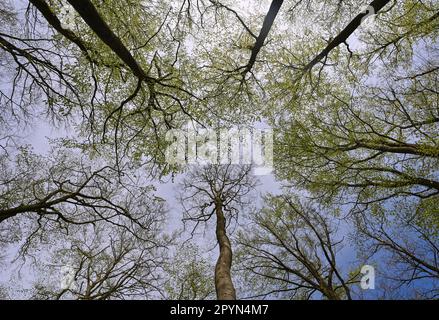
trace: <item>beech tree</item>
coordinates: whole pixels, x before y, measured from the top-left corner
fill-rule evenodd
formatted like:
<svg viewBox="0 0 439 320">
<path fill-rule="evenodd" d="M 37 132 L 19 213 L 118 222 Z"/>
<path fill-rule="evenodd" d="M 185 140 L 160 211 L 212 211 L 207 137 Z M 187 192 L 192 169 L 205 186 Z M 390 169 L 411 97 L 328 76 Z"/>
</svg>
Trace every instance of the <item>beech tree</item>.
<svg viewBox="0 0 439 320">
<path fill-rule="evenodd" d="M 19 256 L 24 259 L 39 249 L 49 239 L 55 239 L 58 234 L 68 235 L 76 227 L 104 224 L 115 229 L 123 230 L 134 238 L 142 239 L 143 232 L 138 230 L 148 230 L 152 222 L 151 212 L 159 208 L 160 199 L 154 196 L 154 188 L 136 176 L 127 169 L 123 173 L 109 166 L 104 165 L 105 161 L 96 157 L 93 162 L 73 149 L 59 149 L 59 144 L 54 144 L 50 157 L 37 155 L 28 147 L 23 147 L 16 155 L 2 156 L 0 160 L 1 177 L 0 182 L 0 245 L 5 248 L 15 243 L 20 245 Z M 149 207 L 156 202 L 156 209 Z"/>
<path fill-rule="evenodd" d="M 432 215 L 429 208 L 424 209 L 413 205 L 409 207 L 396 205 L 391 213 L 382 211 L 379 206 L 374 211 L 373 215 L 365 214 L 357 216 L 356 227 L 358 231 L 356 241 L 363 256 L 375 257 L 374 261 L 380 273 L 387 280 L 388 290 L 396 292 L 401 288 L 406 289 L 400 294 L 402 298 L 427 299 L 436 299 L 438 295 L 439 271 L 437 259 L 439 252 L 439 242 L 437 230 L 437 215 Z M 423 284 L 417 286 L 417 282 Z"/>
<path fill-rule="evenodd" d="M 215 271 L 212 263 L 202 255 L 202 251 L 194 244 L 186 242 L 175 247 L 176 252 L 168 260 L 165 269 L 167 282 L 164 286 L 165 290 L 165 295 L 167 299 L 178 300 L 200 300 L 213 299 L 216 297 L 214 284 L 211 280 Z"/>
<path fill-rule="evenodd" d="M 252 217 L 250 224 L 239 233 L 238 242 L 240 246 L 239 263 L 239 268 L 245 275 L 247 290 L 246 295 L 251 298 L 272 297 L 284 299 L 312 299 L 320 295 L 324 298 L 332 300 L 352 299 L 351 285 L 358 282 L 358 272 L 350 273 L 339 265 L 339 254 L 344 244 L 343 238 L 337 235 L 337 224 L 334 217 L 320 212 L 310 204 L 303 204 L 295 197 L 291 195 L 267 196 L 266 201 L 266 206 Z"/>
<path fill-rule="evenodd" d="M 438 193 L 437 128 L 437 82 L 438 78 L 436 44 L 426 40 L 437 37 L 437 3 L 395 2 L 379 11 L 375 18 L 374 27 L 361 30 L 351 41 L 332 50 L 322 65 L 309 71 L 306 77 L 297 77 L 298 62 L 288 62 L 290 49 L 280 56 L 283 61 L 278 70 L 287 70 L 283 77 L 278 79 L 278 94 L 284 94 L 282 107 L 274 109 L 271 119 L 277 130 L 275 157 L 276 176 L 286 180 L 288 185 L 307 190 L 313 198 L 326 203 L 342 205 L 354 215 L 371 214 L 380 205 L 379 211 L 391 215 L 395 207 L 408 207 L 427 216 L 434 216 Z M 354 40 L 362 44 L 353 49 Z"/>
<path fill-rule="evenodd" d="M 219 254 L 215 269 L 215 275 L 214 279 L 217 298 L 221 300 L 232 300 L 236 299 L 236 293 L 232 280 L 231 269 L 233 258 L 231 242 L 227 233 L 227 227 L 234 220 L 238 220 L 238 216 L 249 200 L 248 195 L 255 186 L 255 180 L 250 176 L 251 166 L 238 166 L 230 165 L 207 165 L 201 168 L 196 167 L 191 169 L 187 174 L 181 185 L 182 191 L 181 200 L 184 210 L 184 220 L 194 222 L 195 226 L 192 231 L 194 233 L 199 224 L 208 222 L 212 217 L 216 218 L 216 226 L 215 228 L 216 240 L 219 247 Z"/>
<path fill-rule="evenodd" d="M 31 299 L 72 299 L 85 300 L 132 299 L 149 299 L 161 297 L 163 284 L 163 266 L 165 262 L 167 240 L 162 238 L 161 234 L 163 221 L 161 203 L 156 203 L 145 209 L 149 211 L 150 218 L 148 231 L 137 229 L 139 238 L 134 237 L 124 229 L 118 228 L 110 228 L 106 225 L 99 223 L 94 226 L 80 227 L 75 228 L 75 233 L 68 237 L 63 237 L 63 241 L 67 244 L 53 252 L 50 262 L 38 263 L 36 267 L 40 275 L 34 286 Z M 53 277 L 53 274 L 60 274 L 60 277 Z"/>
</svg>

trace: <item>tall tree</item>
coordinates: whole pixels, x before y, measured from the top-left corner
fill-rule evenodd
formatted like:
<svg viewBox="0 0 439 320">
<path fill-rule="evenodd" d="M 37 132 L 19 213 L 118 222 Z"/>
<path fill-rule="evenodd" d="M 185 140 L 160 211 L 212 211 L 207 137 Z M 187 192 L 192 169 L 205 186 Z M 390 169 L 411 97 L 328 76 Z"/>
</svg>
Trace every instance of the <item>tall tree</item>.
<svg viewBox="0 0 439 320">
<path fill-rule="evenodd" d="M 182 190 L 182 194 L 180 198 L 184 209 L 184 221 L 191 221 L 195 223 L 194 232 L 200 223 L 207 223 L 212 217 L 216 217 L 216 225 L 215 230 L 216 240 L 219 247 L 219 254 L 215 269 L 215 285 L 217 298 L 221 300 L 232 300 L 236 299 L 236 295 L 235 288 L 232 281 L 231 269 L 233 256 L 232 251 L 232 246 L 227 231 L 227 226 L 231 223 L 232 219 L 238 219 L 238 214 L 248 202 L 248 195 L 255 186 L 255 181 L 250 174 L 251 170 L 251 166 L 221 165 L 207 165 L 201 168 L 194 167 L 187 174 L 181 185 Z"/>
<path fill-rule="evenodd" d="M 69 233 L 70 228 L 101 223 L 126 231 L 136 238 L 141 238 L 142 234 L 138 229 L 149 230 L 151 219 L 151 203 L 159 204 L 159 198 L 154 196 L 154 188 L 135 176 L 133 172 L 127 169 L 122 172 L 106 165 L 104 159 L 95 156 L 92 163 L 88 157 L 80 154 L 78 150 L 65 148 L 60 144 L 53 146 L 51 155 L 47 156 L 36 155 L 30 147 L 22 147 L 19 153 L 0 157 L 0 237 L 2 246 L 11 243 L 21 244 L 20 254 L 25 258 L 30 251 L 38 250 L 39 242 L 52 234 Z"/>
<path fill-rule="evenodd" d="M 160 202 L 149 207 L 151 218 L 148 232 L 138 228 L 139 238 L 134 237 L 124 229 L 118 228 L 109 228 L 106 224 L 98 223 L 92 227 L 88 226 L 75 228 L 75 233 L 62 239 L 65 244 L 53 251 L 48 262 L 39 262 L 36 267 L 39 274 L 32 293 L 32 299 L 76 299 L 80 300 L 147 299 L 160 298 L 163 294 L 162 290 L 164 281 L 163 276 L 163 268 L 166 258 L 166 248 L 167 242 L 163 237 L 163 209 Z"/>
<path fill-rule="evenodd" d="M 303 204 L 291 195 L 267 196 L 265 207 L 251 218 L 253 223 L 239 233 L 238 242 L 240 246 L 239 267 L 246 275 L 247 287 L 254 291 L 245 292 L 248 297 L 274 297 L 284 299 L 311 299 L 320 296 L 331 300 L 352 299 L 351 286 L 358 281 L 358 271 L 348 275 L 347 269 L 341 267 L 339 253 L 343 247 L 342 238 L 338 239 L 335 218 L 319 212 L 311 204 Z"/>
<path fill-rule="evenodd" d="M 214 268 L 212 263 L 202 255 L 201 249 L 195 244 L 185 242 L 175 247 L 176 252 L 172 255 L 165 266 L 166 278 L 167 280 L 164 286 L 165 292 L 165 298 L 173 300 L 200 300 L 213 299 L 216 297 L 214 284 L 211 280 L 214 273 Z"/>
<path fill-rule="evenodd" d="M 356 240 L 362 256 L 374 257 L 374 261 L 382 278 L 386 278 L 389 289 L 399 293 L 402 298 L 436 299 L 439 295 L 439 266 L 438 262 L 439 250 L 438 222 L 437 205 L 429 204 L 436 207 L 434 215 L 431 208 L 425 206 L 419 207 L 415 201 L 410 206 L 397 204 L 389 210 L 384 210 L 378 206 L 375 207 L 374 214 L 363 214 L 356 217 L 356 230 L 358 230 Z"/>
<path fill-rule="evenodd" d="M 438 117 L 437 108 L 437 85 L 438 77 L 436 44 L 426 44 L 424 39 L 437 37 L 437 6 L 432 3 L 424 4 L 412 2 L 393 6 L 391 10 L 377 17 L 376 28 L 383 31 L 375 35 L 371 30 L 363 32 L 360 39 L 366 43 L 357 53 L 352 51 L 345 57 L 339 54 L 337 64 L 327 66 L 313 73 L 311 77 L 298 83 L 293 80 L 278 80 L 278 88 L 285 86 L 291 90 L 282 100 L 284 110 L 275 109 L 271 118 L 277 133 L 276 163 L 278 177 L 291 181 L 296 186 L 312 191 L 314 196 L 351 205 L 354 211 L 367 210 L 371 203 L 404 197 L 410 202 L 413 198 L 434 201 L 439 193 L 437 151 Z M 291 71 L 284 76 L 293 78 L 295 73 Z M 422 52 L 415 54 L 418 46 L 423 48 Z M 276 93 L 287 92 L 283 89 Z"/>
</svg>

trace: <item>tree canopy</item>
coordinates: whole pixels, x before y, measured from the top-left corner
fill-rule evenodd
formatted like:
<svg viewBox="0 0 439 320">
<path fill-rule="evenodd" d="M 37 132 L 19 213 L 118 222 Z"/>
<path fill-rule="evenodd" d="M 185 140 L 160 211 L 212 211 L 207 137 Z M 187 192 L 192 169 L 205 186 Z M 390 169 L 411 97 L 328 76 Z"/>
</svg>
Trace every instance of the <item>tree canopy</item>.
<svg viewBox="0 0 439 320">
<path fill-rule="evenodd" d="M 0 6 L 0 264 L 7 266 L 0 276 L 0 297 L 47 299 L 128 299 L 133 298 L 192 299 L 280 298 L 287 299 L 437 298 L 439 294 L 439 1 L 356 0 L 332 1 L 300 0 L 244 1 L 214 0 L 128 0 L 2 0 Z M 273 182 L 258 183 L 254 163 L 200 163 L 190 166 L 187 153 L 179 164 L 168 162 L 169 132 L 191 127 L 200 132 L 235 129 L 253 133 L 265 125 L 273 131 L 274 148 L 261 148 L 273 152 Z M 372 265 L 378 272 L 376 292 L 360 288 L 363 265 Z M 58 279 L 49 276 L 67 266 L 72 282 L 60 287 Z M 38 274 L 28 285 L 17 274 L 17 268 Z M 192 152 L 199 153 L 210 137 L 197 138 Z M 179 147 L 186 153 L 192 149 L 188 135 Z M 37 137 L 35 126 L 45 127 L 48 138 Z M 215 264 L 209 252 L 218 245 L 220 251 Z M 241 136 L 229 143 L 241 143 L 238 152 L 245 158 Z M 177 192 L 159 192 L 163 186 L 176 186 Z M 16 290 L 8 283 L 19 282 L 23 290 Z M 220 135 L 210 145 L 219 145 Z"/>
</svg>

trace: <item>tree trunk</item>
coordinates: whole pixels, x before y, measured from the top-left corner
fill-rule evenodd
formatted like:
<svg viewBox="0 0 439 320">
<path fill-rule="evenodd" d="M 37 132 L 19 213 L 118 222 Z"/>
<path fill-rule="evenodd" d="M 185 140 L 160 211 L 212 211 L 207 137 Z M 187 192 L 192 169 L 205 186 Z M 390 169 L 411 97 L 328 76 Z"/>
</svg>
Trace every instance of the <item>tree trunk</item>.
<svg viewBox="0 0 439 320">
<path fill-rule="evenodd" d="M 326 48 L 321 51 L 314 59 L 305 66 L 304 70 L 305 72 L 310 70 L 318 63 L 323 59 L 328 56 L 330 52 L 341 44 L 346 42 L 348 38 L 352 35 L 363 22 L 364 18 L 371 14 L 376 14 L 386 5 L 391 1 L 389 0 L 373 0 L 369 5 L 367 11 L 364 11 L 359 14 L 328 44 Z"/>
<path fill-rule="evenodd" d="M 217 219 L 216 232 L 217 239 L 219 246 L 220 252 L 215 269 L 215 284 L 217 296 L 217 300 L 235 300 L 236 296 L 235 289 L 231 277 L 232 252 L 230 240 L 227 236 L 226 231 L 226 223 L 224 215 L 222 209 L 222 202 L 217 202 L 215 210 Z"/>
<path fill-rule="evenodd" d="M 322 292 L 325 297 L 330 300 L 341 300 L 339 295 L 331 288 L 329 288 L 325 286 L 324 285 L 321 289 Z"/>
<path fill-rule="evenodd" d="M 250 59 L 243 73 L 244 77 L 248 72 L 250 72 L 254 65 L 256 61 L 258 55 L 265 42 L 266 39 L 271 29 L 277 15 L 283 3 L 283 0 L 273 0 L 271 4 L 268 12 L 264 20 L 262 28 L 258 37 L 257 38 L 252 50 Z"/>
<path fill-rule="evenodd" d="M 118 36 L 113 32 L 109 26 L 101 16 L 93 4 L 90 0 L 67 0 L 86 23 L 95 33 L 114 53 L 118 55 L 121 60 L 125 62 L 137 77 L 143 80 L 152 80 L 144 71 Z"/>
</svg>

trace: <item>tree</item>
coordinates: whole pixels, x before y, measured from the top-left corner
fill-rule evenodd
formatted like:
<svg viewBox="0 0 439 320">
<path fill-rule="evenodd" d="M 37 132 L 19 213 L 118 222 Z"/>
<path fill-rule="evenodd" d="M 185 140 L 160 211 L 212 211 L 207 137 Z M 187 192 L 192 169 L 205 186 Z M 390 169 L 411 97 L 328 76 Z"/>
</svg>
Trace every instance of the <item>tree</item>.
<svg viewBox="0 0 439 320">
<path fill-rule="evenodd" d="M 315 57 L 303 68 L 304 72 L 310 71 L 314 66 L 323 60 L 325 60 L 324 65 L 325 65 L 329 55 L 336 47 L 344 43 L 348 46 L 347 43 L 348 38 L 359 28 L 362 22 L 366 19 L 368 15 L 372 14 L 376 14 L 386 6 L 391 0 L 373 0 L 369 5 L 367 9 L 361 12 L 338 34 L 331 40 L 329 42 L 327 46 Z"/>
<path fill-rule="evenodd" d="M 312 299 L 320 295 L 327 300 L 352 299 L 351 285 L 358 281 L 358 273 L 347 274 L 340 266 L 338 255 L 343 246 L 343 239 L 337 239 L 336 235 L 337 231 L 335 218 L 329 215 L 321 213 L 310 204 L 302 204 L 297 198 L 290 195 L 268 196 L 264 208 L 252 217 L 252 224 L 240 231 L 238 238 L 238 242 L 240 246 L 239 267 L 245 275 L 247 290 L 246 295 L 253 298 L 270 297 L 289 299 Z"/>
<path fill-rule="evenodd" d="M 21 22 L 29 26 L 30 31 L 15 32 L 16 27 L 7 24 L 0 36 L 1 49 L 10 65 L 17 67 L 2 66 L 14 89 L 2 91 L 3 104 L 17 115 L 19 110 L 25 110 L 28 117 L 32 116 L 28 106 L 36 102 L 44 102 L 47 112 L 60 122 L 79 116 L 84 118 L 82 132 L 91 148 L 96 148 L 106 141 L 110 131 L 117 165 L 128 152 L 127 148 L 136 141 L 137 154 L 145 153 L 156 158 L 155 165 L 164 164 L 159 160 L 164 142 L 159 137 L 172 126 L 178 126 L 181 120 L 191 118 L 186 109 L 190 100 L 197 100 L 196 96 L 183 86 L 183 80 L 176 72 L 174 66 L 177 61 L 181 38 L 177 36 L 170 9 L 158 6 L 151 11 L 138 1 L 133 1 L 129 10 L 116 1 L 109 7 L 100 7 L 101 12 L 89 1 L 80 2 L 82 6 L 86 4 L 95 16 L 81 21 L 81 17 L 74 8 L 69 9 L 74 19 L 68 26 L 62 12 L 69 4 L 34 0 L 28 8 L 28 15 L 23 17 L 15 13 L 16 7 L 6 8 L 16 18 L 13 22 L 17 25 Z M 113 27 L 126 32 L 132 36 L 130 44 L 136 47 L 136 55 L 131 54 L 126 45 L 113 31 Z M 157 37 L 171 45 L 161 57 L 152 46 Z M 127 17 L 122 18 L 112 10 L 117 5 L 121 12 L 130 15 L 130 25 L 126 25 Z M 139 139 L 147 132 L 153 143 L 145 144 L 145 139 Z M 166 22 L 171 35 L 160 33 Z M 40 36 L 40 29 L 50 26 L 48 34 Z M 88 23 L 100 24 L 90 27 Z M 50 50 L 53 46 L 60 50 Z M 154 145 L 154 139 L 160 143 Z"/>
<path fill-rule="evenodd" d="M 29 147 L 22 147 L 19 153 L 10 156 L 4 155 L 0 157 L 0 169 L 2 173 L 0 180 L 0 237 L 2 245 L 21 242 L 22 246 L 20 253 L 24 258 L 30 249 L 39 247 L 39 244 L 52 234 L 68 234 L 73 226 L 83 226 L 104 223 L 117 229 L 122 229 L 128 232 L 135 238 L 141 238 L 143 233 L 138 230 L 149 230 L 153 209 L 149 206 L 160 201 L 153 194 L 153 187 L 138 178 L 127 168 L 122 172 L 106 165 L 104 159 L 97 157 L 92 160 L 73 149 L 60 148 L 60 143 L 54 145 L 50 156 L 35 155 Z"/>
<path fill-rule="evenodd" d="M 215 287 L 211 280 L 213 276 L 213 267 L 210 262 L 202 256 L 199 247 L 193 244 L 183 243 L 175 248 L 176 252 L 169 260 L 165 268 L 167 276 L 167 282 L 164 287 L 166 292 L 165 293 L 167 299 L 176 300 L 203 300 L 215 298 Z"/>
<path fill-rule="evenodd" d="M 192 168 L 187 174 L 181 185 L 182 193 L 180 198 L 184 211 L 184 220 L 194 222 L 195 226 L 192 233 L 196 230 L 197 226 L 201 223 L 207 223 L 212 217 L 216 217 L 216 240 L 219 247 L 219 255 L 215 269 L 215 285 L 217 298 L 221 300 L 231 300 L 236 299 L 236 294 L 232 279 L 231 271 L 232 261 L 232 248 L 230 240 L 227 234 L 227 227 L 233 219 L 237 221 L 239 213 L 248 203 L 246 198 L 255 186 L 255 180 L 250 176 L 251 166 L 221 165 L 207 165 L 201 168 L 197 167 Z"/>
<path fill-rule="evenodd" d="M 106 224 L 98 223 L 93 226 L 82 226 L 76 227 L 72 235 L 60 238 L 66 243 L 52 253 L 50 263 L 42 262 L 37 265 L 40 276 L 35 285 L 33 298 L 40 299 L 68 299 L 91 300 L 124 299 L 140 299 L 157 298 L 162 295 L 163 278 L 162 277 L 166 254 L 166 247 L 170 241 L 162 237 L 163 219 L 163 207 L 160 202 L 152 203 L 148 209 L 150 218 L 148 231 L 138 228 L 138 239 L 124 229 L 118 228 L 109 228 Z"/>
<path fill-rule="evenodd" d="M 313 74 L 313 78 L 289 81 L 291 90 L 284 106 L 289 111 L 275 112 L 271 118 L 277 129 L 277 171 L 279 178 L 291 180 L 294 185 L 311 190 L 316 197 L 324 198 L 328 201 L 351 204 L 354 211 L 368 210 L 371 203 L 404 197 L 409 201 L 413 199 L 436 199 L 439 188 L 437 176 L 437 124 L 439 118 L 437 112 L 437 57 L 433 54 L 435 45 L 425 44 L 425 39 L 436 36 L 437 19 L 434 4 L 408 3 L 394 7 L 377 18 L 377 28 L 384 31 L 377 34 L 367 32 L 362 36 L 366 44 L 363 50 L 355 54 L 351 52 L 346 60 L 338 55 L 337 65 L 325 67 Z M 424 51 L 418 55 L 414 54 L 415 47 L 425 45 Z"/>
<path fill-rule="evenodd" d="M 439 294 L 437 287 L 439 282 L 439 267 L 437 258 L 439 254 L 439 244 L 437 220 L 437 215 L 430 215 L 429 210 L 421 209 L 414 204 L 410 207 L 396 205 L 392 211 L 382 211 L 378 205 L 372 214 L 359 215 L 356 219 L 356 227 L 358 231 L 356 241 L 361 251 L 363 256 L 375 257 L 381 276 L 387 278 L 389 288 L 394 292 L 402 291 L 401 295 L 406 298 L 436 299 Z"/>
<path fill-rule="evenodd" d="M 306 58 L 308 50 L 295 50 L 299 44 L 285 47 L 279 57 L 278 76 L 274 85 L 272 122 L 276 129 L 276 174 L 289 185 L 307 191 L 310 196 L 329 206 L 337 205 L 352 214 L 345 217 L 361 221 L 359 229 L 365 236 L 361 238 L 370 246 L 366 253 L 376 253 L 377 262 L 392 281 L 392 289 L 404 287 L 406 296 L 417 292 L 425 298 L 434 296 L 434 291 L 426 292 L 435 287 L 434 269 L 423 270 L 422 263 L 433 266 L 432 259 L 436 256 L 434 230 L 438 229 L 435 220 L 438 186 L 437 138 L 438 134 L 437 91 L 437 47 L 436 42 L 438 18 L 437 3 L 409 1 L 402 3 L 394 2 L 382 9 L 375 18 L 374 26 L 370 28 L 359 28 L 349 41 L 320 56 L 322 64 L 320 68 L 312 68 L 304 77 L 301 71 L 305 61 L 317 61 Z M 322 48 L 329 48 L 341 38 L 330 38 Z M 430 280 L 428 285 L 422 284 L 422 278 Z M 295 16 L 305 8 L 298 6 Z M 398 209 L 405 214 L 397 214 Z M 353 231 L 354 238 L 359 236 Z"/>
</svg>

